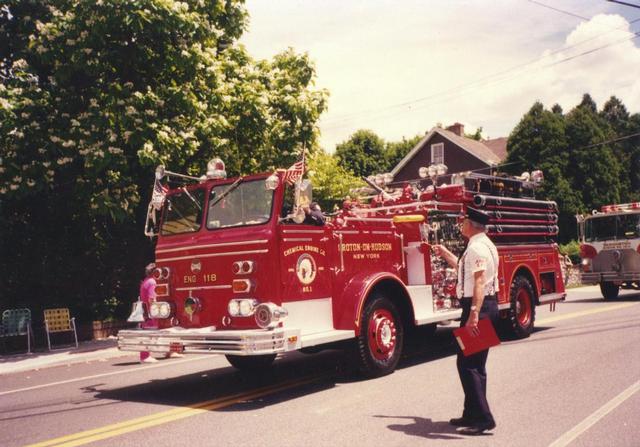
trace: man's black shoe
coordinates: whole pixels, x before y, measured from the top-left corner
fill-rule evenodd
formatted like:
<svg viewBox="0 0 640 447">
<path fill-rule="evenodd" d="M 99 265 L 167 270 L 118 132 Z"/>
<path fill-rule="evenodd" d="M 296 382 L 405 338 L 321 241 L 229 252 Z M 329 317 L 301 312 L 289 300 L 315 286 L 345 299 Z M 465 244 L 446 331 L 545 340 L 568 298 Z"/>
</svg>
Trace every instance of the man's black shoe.
<svg viewBox="0 0 640 447">
<path fill-rule="evenodd" d="M 457 433 L 474 436 L 481 435 L 486 431 L 494 429 L 497 425 L 493 422 L 489 422 L 485 423 L 477 423 L 470 426 L 465 427 L 457 431 Z"/>
<path fill-rule="evenodd" d="M 459 417 L 461 418 L 454 418 L 450 419 L 449 424 L 454 426 L 461 427 L 466 427 L 473 426 L 474 424 L 473 420 L 463 417 Z"/>
</svg>

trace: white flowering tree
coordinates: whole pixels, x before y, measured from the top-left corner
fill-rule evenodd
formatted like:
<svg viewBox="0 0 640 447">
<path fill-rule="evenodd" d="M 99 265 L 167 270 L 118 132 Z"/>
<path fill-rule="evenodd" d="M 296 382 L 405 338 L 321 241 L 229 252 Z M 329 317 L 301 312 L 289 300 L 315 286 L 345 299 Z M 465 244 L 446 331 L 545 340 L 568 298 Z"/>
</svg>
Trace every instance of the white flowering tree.
<svg viewBox="0 0 640 447">
<path fill-rule="evenodd" d="M 201 174 L 208 160 L 215 155 L 225 158 L 230 175 L 288 166 L 296 157 L 296 147 L 314 147 L 317 136 L 317 120 L 326 107 L 327 92 L 313 89 L 314 69 L 308 57 L 288 50 L 268 61 L 254 61 L 237 41 L 247 25 L 247 13 L 241 0 L 193 0 L 184 2 L 169 0 L 8 0 L 0 8 L 0 220 L 3 229 L 1 252 L 16 254 L 0 258 L 1 284 L 10 304 L 30 297 L 35 307 L 57 301 L 65 305 L 83 296 L 85 309 L 98 302 L 130 299 L 140 276 L 140 267 L 150 260 L 150 244 L 141 237 L 143 213 L 149 196 L 154 167 L 161 162 L 173 170 Z"/>
</svg>

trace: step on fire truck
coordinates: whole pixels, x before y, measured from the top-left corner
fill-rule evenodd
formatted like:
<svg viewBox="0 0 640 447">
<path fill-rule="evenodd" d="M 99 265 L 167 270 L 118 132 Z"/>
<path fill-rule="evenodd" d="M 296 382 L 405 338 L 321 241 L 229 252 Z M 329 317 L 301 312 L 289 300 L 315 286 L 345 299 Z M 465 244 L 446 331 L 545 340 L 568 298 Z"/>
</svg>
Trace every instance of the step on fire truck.
<svg viewBox="0 0 640 447">
<path fill-rule="evenodd" d="M 468 204 L 483 210 L 492 217 L 487 233 L 498 245 L 500 285 L 498 301 L 505 328 L 517 337 L 528 337 L 534 326 L 536 305 L 561 301 L 565 296 L 557 246 L 553 240 L 558 233 L 556 203 L 534 199 L 533 188 L 541 179 L 541 172 L 513 179 L 469 173 L 452 175 L 449 185 L 437 185 L 446 171 L 444 164 L 420 169 L 421 180 L 393 189 L 390 173 L 367 180 L 375 190 L 371 201 L 345 200 L 342 210 L 323 226 L 305 224 L 304 204 L 311 202 L 311 187 L 307 179 L 288 186 L 286 171 L 227 179 L 221 159 L 210 161 L 207 174 L 201 178 L 186 176 L 159 168 L 145 233 L 157 237 L 156 254 L 157 301 L 148 308 L 148 316 L 158 321 L 158 329 L 120 331 L 117 342 L 121 350 L 136 351 L 224 354 L 232 365 L 243 370 L 269 366 L 278 353 L 298 350 L 308 352 L 339 344 L 349 346 L 365 376 L 379 376 L 393 371 L 400 357 L 406 335 L 419 326 L 431 329 L 462 317 L 455 292 L 456 272 L 432 254 L 431 245 L 438 243 L 459 254 L 464 247 L 457 222 Z M 165 198 L 160 179 L 172 180 Z M 180 187 L 175 180 L 187 180 Z"/>
<path fill-rule="evenodd" d="M 599 284 L 603 297 L 608 300 L 617 298 L 620 288 L 633 289 L 640 289 L 640 202 L 626 204 L 608 205 L 602 207 L 600 212 L 594 211 L 591 215 L 585 216 L 581 215 L 577 216 L 580 243 L 580 254 L 582 261 L 581 284 Z"/>
</svg>

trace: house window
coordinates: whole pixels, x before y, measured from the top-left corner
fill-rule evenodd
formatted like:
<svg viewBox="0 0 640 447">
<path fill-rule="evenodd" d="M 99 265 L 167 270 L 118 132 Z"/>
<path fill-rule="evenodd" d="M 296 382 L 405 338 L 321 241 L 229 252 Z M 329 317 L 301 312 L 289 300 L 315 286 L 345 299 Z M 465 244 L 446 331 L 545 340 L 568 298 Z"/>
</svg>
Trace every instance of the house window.
<svg viewBox="0 0 640 447">
<path fill-rule="evenodd" d="M 434 164 L 443 164 L 444 162 L 444 143 L 437 143 L 431 145 L 431 163 Z"/>
</svg>

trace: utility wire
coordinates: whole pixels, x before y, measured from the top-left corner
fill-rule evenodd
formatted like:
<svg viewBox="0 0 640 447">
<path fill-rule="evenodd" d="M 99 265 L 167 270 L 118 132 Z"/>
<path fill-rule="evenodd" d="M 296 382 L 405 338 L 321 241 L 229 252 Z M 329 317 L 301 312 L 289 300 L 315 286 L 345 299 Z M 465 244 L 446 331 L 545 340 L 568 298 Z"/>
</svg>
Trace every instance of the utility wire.
<svg viewBox="0 0 640 447">
<path fill-rule="evenodd" d="M 452 93 L 459 93 L 461 89 L 465 89 L 476 85 L 485 81 L 492 80 L 492 78 L 504 75 L 520 68 L 526 67 L 560 52 L 564 52 L 605 35 L 618 30 L 633 34 L 632 38 L 638 37 L 638 33 L 627 32 L 624 28 L 618 27 L 579 42 L 568 47 L 559 48 L 531 61 L 511 67 L 476 80 L 469 83 L 463 84 L 420 98 L 376 109 L 371 109 L 329 118 L 322 123 L 326 124 L 330 124 L 335 121 L 341 121 L 372 113 L 376 114 L 391 109 L 409 107 L 414 104 Z M 586 17 L 532 0 L 526 0 L 532 3 L 548 8 L 561 13 L 585 20 L 590 20 Z M 612 45 L 605 45 L 605 46 L 594 49 L 566 59 L 567 61 L 605 48 Z M 341 125 L 324 127 L 327 130 L 338 128 L 345 127 L 345 123 Z M 640 21 L 640 17 L 629 22 L 630 25 Z M 558 61 L 541 68 L 549 67 L 563 62 Z M 500 80 L 506 80 L 509 78 Z"/>
<path fill-rule="evenodd" d="M 455 98 L 462 95 L 465 91 L 472 87 L 476 88 L 503 82 L 510 80 L 511 76 L 493 79 L 494 75 L 487 78 L 482 79 L 486 82 L 480 83 L 482 80 L 477 81 L 435 94 L 430 96 L 406 103 L 407 105 L 418 102 L 421 102 L 427 99 L 434 99 L 438 98 L 441 100 Z M 583 52 L 537 68 L 539 70 L 549 68 L 596 52 L 612 46 L 618 45 L 627 41 L 640 37 L 640 31 L 632 33 L 630 37 L 609 43 L 605 45 L 592 49 Z M 374 115 L 370 118 L 371 121 L 394 116 L 406 112 L 406 110 L 392 111 L 379 116 L 379 114 L 389 108 L 378 110 L 378 116 Z M 323 126 L 323 130 L 331 130 L 349 126 L 352 124 L 346 123 L 335 125 Z M 434 104 L 432 103 L 415 107 L 408 106 L 412 111 L 419 110 Z"/>
<path fill-rule="evenodd" d="M 640 132 L 636 132 L 638 133 L 631 134 L 616 138 L 601 142 L 577 148 L 577 150 L 585 149 L 593 147 L 611 143 L 619 141 L 624 140 L 638 136 L 640 136 Z"/>
<path fill-rule="evenodd" d="M 564 10 L 533 0 L 526 0 L 529 2 L 537 5 L 566 15 L 585 20 L 589 21 L 589 18 Z"/>
<path fill-rule="evenodd" d="M 616 0 L 608 0 L 609 2 L 616 3 L 623 5 L 632 7 L 636 8 L 640 8 L 640 5 L 633 4 L 622 1 Z"/>
</svg>

